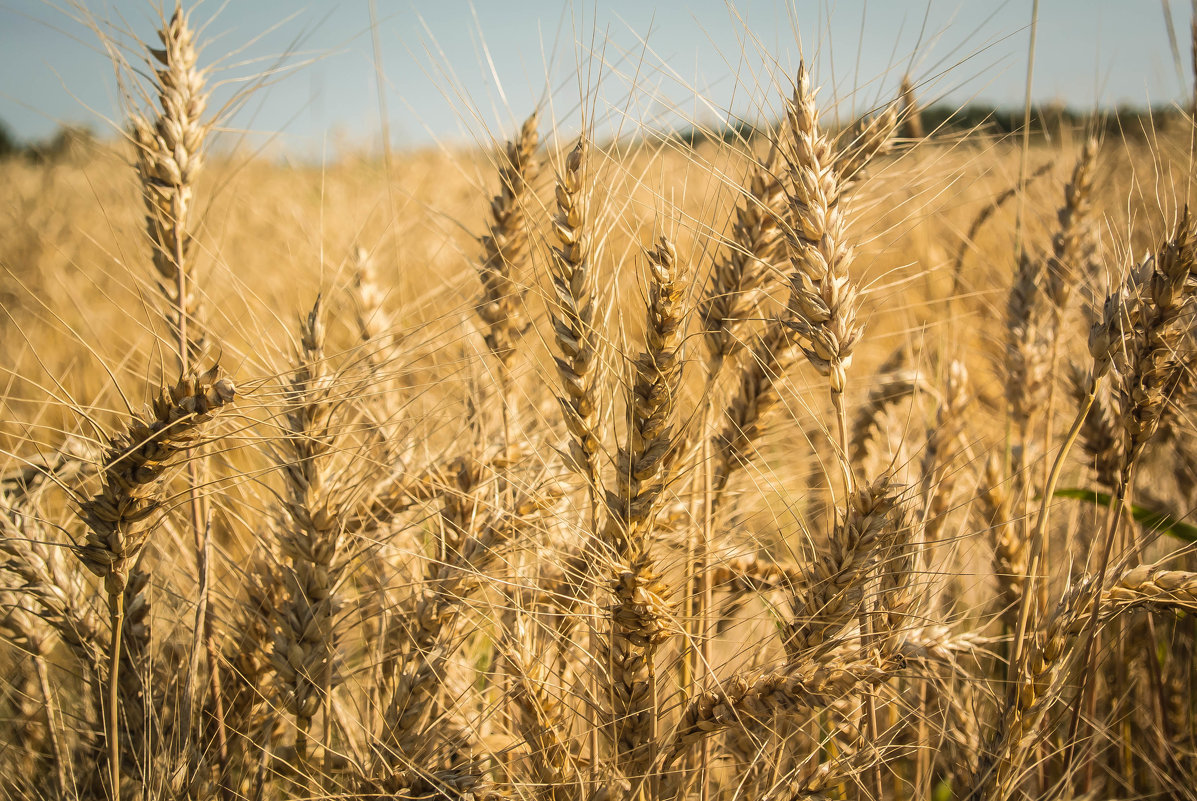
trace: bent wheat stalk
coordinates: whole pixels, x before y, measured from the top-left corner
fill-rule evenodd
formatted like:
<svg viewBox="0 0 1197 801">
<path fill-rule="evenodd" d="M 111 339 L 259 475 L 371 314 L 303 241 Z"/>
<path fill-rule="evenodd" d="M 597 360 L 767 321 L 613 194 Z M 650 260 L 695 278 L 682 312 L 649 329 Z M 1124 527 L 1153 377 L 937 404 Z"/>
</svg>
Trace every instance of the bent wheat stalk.
<svg viewBox="0 0 1197 801">
<path fill-rule="evenodd" d="M 102 491 L 80 505 L 79 514 L 89 530 L 85 542 L 74 550 L 83 565 L 104 581 L 111 624 L 111 642 L 108 666 L 108 698 L 106 728 L 112 797 L 119 798 L 120 752 L 118 733 L 118 689 L 125 596 L 131 566 L 152 533 L 164 503 L 163 482 L 167 473 L 199 440 L 208 422 L 235 398 L 235 386 L 216 366 L 198 376 L 184 376 L 174 387 L 162 390 L 144 418 L 133 418 L 125 432 L 112 441 L 101 463 Z"/>
</svg>

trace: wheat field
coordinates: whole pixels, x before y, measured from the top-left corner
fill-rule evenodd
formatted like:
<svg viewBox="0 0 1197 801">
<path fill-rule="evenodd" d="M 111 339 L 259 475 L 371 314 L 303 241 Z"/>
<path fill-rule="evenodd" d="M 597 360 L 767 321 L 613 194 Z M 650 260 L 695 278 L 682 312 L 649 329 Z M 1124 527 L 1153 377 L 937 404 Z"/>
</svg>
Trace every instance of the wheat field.
<svg viewBox="0 0 1197 801">
<path fill-rule="evenodd" d="M 1010 137 L 989 126 L 930 125 L 915 82 L 847 126 L 830 125 L 807 68 L 766 89 L 773 124 L 733 135 L 603 137 L 562 127 L 541 107 L 487 149 L 438 148 L 304 167 L 213 151 L 219 120 L 197 30 L 177 8 L 145 50 L 120 137 L 41 158 L 0 160 L 6 212 L 0 219 L 0 664 L 0 793 L 4 798 L 123 799 L 1165 799 L 1197 797 L 1197 528 L 1197 385 L 1193 370 L 1197 229 L 1189 214 L 1195 133 L 1191 109 L 1173 109 L 1135 128 L 1092 117 Z"/>
</svg>

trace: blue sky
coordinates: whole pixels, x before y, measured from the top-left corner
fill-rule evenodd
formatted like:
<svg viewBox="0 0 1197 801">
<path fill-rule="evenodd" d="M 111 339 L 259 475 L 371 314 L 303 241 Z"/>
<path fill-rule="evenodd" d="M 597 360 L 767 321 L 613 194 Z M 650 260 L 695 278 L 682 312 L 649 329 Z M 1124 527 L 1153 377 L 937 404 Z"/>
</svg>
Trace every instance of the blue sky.
<svg viewBox="0 0 1197 801">
<path fill-rule="evenodd" d="M 205 0 L 187 5 L 203 31 L 201 64 L 211 65 L 217 108 L 238 96 L 244 103 L 222 119 L 227 143 L 247 140 L 270 149 L 313 154 L 332 152 L 339 146 L 376 146 L 381 140 L 381 115 L 373 33 L 381 56 L 383 94 L 392 143 L 399 147 L 489 139 L 542 102 L 568 135 L 575 133 L 581 105 L 599 128 L 681 127 L 690 123 L 713 124 L 731 115 L 756 120 L 777 108 L 778 89 L 805 55 L 826 100 L 848 115 L 891 98 L 904 71 L 920 82 L 919 96 L 959 104 L 976 100 L 1002 105 L 1022 104 L 1032 0 L 885 0 L 693 0 L 687 3 L 652 0 L 472 0 L 375 0 L 375 29 L 368 0 Z M 157 21 L 156 4 L 144 0 L 0 0 L 0 118 L 21 138 L 45 137 L 61 123 L 83 123 L 109 134 L 124 116 L 120 88 L 102 37 L 119 47 L 151 35 Z M 1190 96 L 1189 5 L 1181 0 L 1041 0 L 1033 93 L 1036 102 L 1060 100 L 1078 108 L 1125 103 L 1166 103 Z M 1180 48 L 1179 66 L 1168 41 L 1165 12 L 1171 12 Z"/>
</svg>

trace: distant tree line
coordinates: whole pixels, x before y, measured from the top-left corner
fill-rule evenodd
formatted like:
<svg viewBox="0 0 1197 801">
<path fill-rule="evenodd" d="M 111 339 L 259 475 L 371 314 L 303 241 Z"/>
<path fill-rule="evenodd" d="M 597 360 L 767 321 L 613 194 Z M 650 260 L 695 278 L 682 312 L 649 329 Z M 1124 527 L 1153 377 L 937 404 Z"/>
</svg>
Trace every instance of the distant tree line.
<svg viewBox="0 0 1197 801">
<path fill-rule="evenodd" d="M 1176 106 L 1132 107 L 1079 111 L 1060 104 L 1045 104 L 1031 107 L 1030 116 L 1030 134 L 1037 138 L 1055 138 L 1067 131 L 1083 131 L 1090 134 L 1136 139 L 1187 121 L 1184 112 Z M 970 104 L 965 106 L 935 105 L 919 110 L 923 127 L 930 137 L 942 138 L 965 133 L 981 132 L 999 137 L 1022 133 L 1025 112 L 1022 108 L 1000 107 L 984 104 Z M 755 123 L 743 120 L 732 120 L 722 125 L 684 127 L 661 135 L 645 137 L 649 139 L 666 139 L 693 147 L 706 142 L 754 142 L 776 129 L 776 123 Z"/>
<path fill-rule="evenodd" d="M 74 159 L 85 156 L 96 143 L 97 139 L 93 131 L 85 126 L 69 125 L 60 126 L 56 132 L 47 138 L 23 142 L 16 137 L 9 126 L 0 119 L 0 160 L 22 158 L 33 163 L 48 163 Z"/>
</svg>

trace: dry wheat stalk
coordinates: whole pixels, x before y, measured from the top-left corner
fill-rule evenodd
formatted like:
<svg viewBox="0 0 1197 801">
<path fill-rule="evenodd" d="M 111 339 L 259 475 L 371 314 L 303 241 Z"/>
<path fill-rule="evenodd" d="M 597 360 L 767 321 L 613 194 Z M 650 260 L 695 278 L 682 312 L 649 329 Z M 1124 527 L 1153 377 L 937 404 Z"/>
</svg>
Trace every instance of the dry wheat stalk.
<svg viewBox="0 0 1197 801">
<path fill-rule="evenodd" d="M 485 328 L 484 336 L 487 346 L 503 365 L 507 365 L 512 357 L 516 343 L 527 327 L 522 306 L 525 292 L 513 274 L 522 267 L 528 252 L 528 237 L 525 207 L 536 172 L 535 154 L 538 143 L 538 113 L 533 113 L 522 125 L 519 135 L 503 151 L 499 168 L 500 190 L 490 203 L 491 221 L 486 235 L 481 238 L 483 254 L 478 270 L 483 292 L 475 309 Z"/>
<path fill-rule="evenodd" d="M 608 493 L 609 518 L 604 530 L 604 539 L 621 562 L 634 562 L 645 549 L 644 528 L 649 525 L 668 478 L 668 467 L 676 449 L 673 420 L 683 364 L 682 343 L 683 300 L 686 285 L 674 245 L 662 236 L 656 246 L 646 252 L 650 269 L 649 300 L 646 329 L 646 350 L 636 359 L 634 380 L 628 403 L 630 429 L 628 445 L 620 449 L 616 474 L 616 488 Z"/>
</svg>

